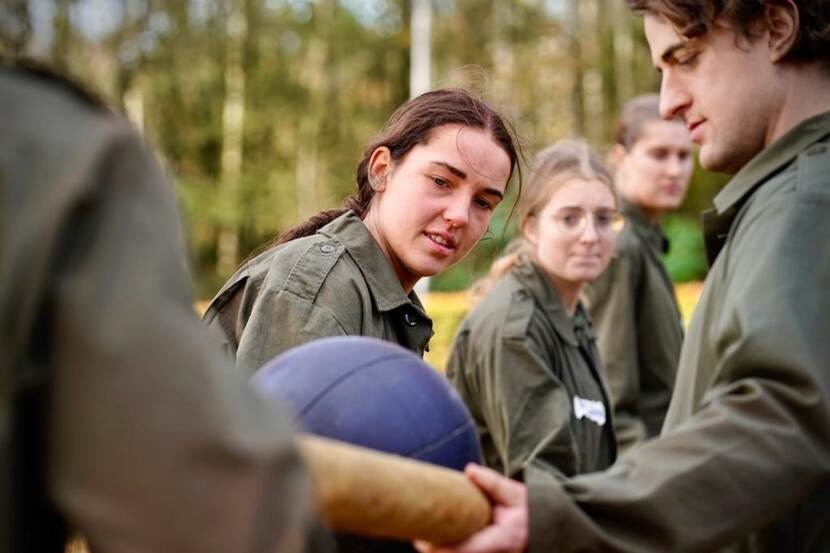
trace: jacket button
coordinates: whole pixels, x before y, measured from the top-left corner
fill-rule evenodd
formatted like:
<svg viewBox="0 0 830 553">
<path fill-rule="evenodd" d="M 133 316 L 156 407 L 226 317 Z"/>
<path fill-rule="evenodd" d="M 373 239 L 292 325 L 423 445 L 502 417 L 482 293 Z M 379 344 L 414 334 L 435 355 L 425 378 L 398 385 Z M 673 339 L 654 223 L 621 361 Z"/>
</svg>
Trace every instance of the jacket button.
<svg viewBox="0 0 830 553">
<path fill-rule="evenodd" d="M 324 244 L 320 246 L 320 251 L 323 253 L 330 253 L 334 252 L 336 249 L 335 245 L 329 244 Z"/>
<path fill-rule="evenodd" d="M 415 326 L 417 323 L 417 321 L 413 314 L 409 311 L 404 312 L 404 319 L 406 324 L 411 327 Z"/>
</svg>

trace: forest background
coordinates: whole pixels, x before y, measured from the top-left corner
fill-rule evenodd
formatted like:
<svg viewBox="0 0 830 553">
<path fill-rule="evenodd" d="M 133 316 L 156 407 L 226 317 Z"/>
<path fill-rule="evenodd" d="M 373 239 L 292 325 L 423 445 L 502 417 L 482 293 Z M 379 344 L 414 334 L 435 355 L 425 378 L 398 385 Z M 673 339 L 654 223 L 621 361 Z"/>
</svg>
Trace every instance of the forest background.
<svg viewBox="0 0 830 553">
<path fill-rule="evenodd" d="M 129 117 L 153 147 L 171 176 L 180 199 L 197 297 L 209 298 L 244 259 L 275 235 L 322 209 L 338 206 L 354 187 L 354 168 L 365 143 L 381 129 L 385 120 L 410 94 L 411 0 L 4 0 L 0 5 L 0 58 L 31 57 L 75 78 Z M 609 149 L 617 109 L 632 95 L 657 90 L 659 81 L 650 61 L 640 19 L 632 16 L 622 0 L 431 0 L 430 86 L 463 86 L 487 98 L 514 122 L 528 159 L 541 147 L 563 137 L 584 136 L 602 153 Z M 706 269 L 697 217 L 726 179 L 697 167 L 689 194 L 682 208 L 664 222 L 673 246 L 666 259 L 672 277 L 679 282 L 701 279 Z M 496 214 L 489 234 L 466 260 L 431 282 L 432 291 L 462 290 L 480 275 L 515 231 L 506 221 L 513 201 L 506 201 Z"/>
</svg>

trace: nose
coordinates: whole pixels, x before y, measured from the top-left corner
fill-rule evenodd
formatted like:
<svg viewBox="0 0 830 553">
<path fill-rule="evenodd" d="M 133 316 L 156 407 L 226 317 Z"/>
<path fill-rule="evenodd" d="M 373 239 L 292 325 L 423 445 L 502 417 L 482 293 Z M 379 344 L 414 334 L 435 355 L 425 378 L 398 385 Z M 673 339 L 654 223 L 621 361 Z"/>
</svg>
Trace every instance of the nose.
<svg viewBox="0 0 830 553">
<path fill-rule="evenodd" d="M 589 216 L 585 222 L 585 226 L 580 235 L 580 242 L 592 243 L 597 241 L 599 236 L 597 230 L 595 221 L 593 217 Z"/>
<path fill-rule="evenodd" d="M 666 69 L 663 73 L 660 90 L 659 111 L 661 116 L 665 119 L 671 119 L 678 116 L 683 117 L 691 102 L 691 97 L 681 79 L 677 74 L 670 69 Z"/>
<path fill-rule="evenodd" d="M 443 214 L 444 219 L 453 227 L 459 228 L 467 225 L 469 221 L 469 212 L 471 199 L 462 194 L 454 194 L 448 201 Z"/>
<path fill-rule="evenodd" d="M 666 175 L 672 177 L 679 177 L 682 172 L 682 167 L 683 161 L 676 155 L 670 155 L 666 163 L 665 170 Z"/>
</svg>

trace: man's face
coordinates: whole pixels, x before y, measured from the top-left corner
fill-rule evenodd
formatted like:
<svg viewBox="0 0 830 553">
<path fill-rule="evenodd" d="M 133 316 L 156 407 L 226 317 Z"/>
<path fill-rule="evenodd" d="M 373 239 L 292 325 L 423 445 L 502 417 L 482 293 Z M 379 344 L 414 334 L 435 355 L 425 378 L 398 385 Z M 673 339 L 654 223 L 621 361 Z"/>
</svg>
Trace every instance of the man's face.
<svg viewBox="0 0 830 553">
<path fill-rule="evenodd" d="M 646 15 L 645 29 L 654 64 L 662 74 L 660 109 L 662 117 L 682 116 L 690 133 L 691 140 L 700 145 L 700 161 L 705 168 L 734 174 L 772 140 L 776 120 L 783 101 L 783 88 L 764 35 L 752 41 L 738 36 L 730 29 L 717 26 L 701 38 L 687 39 L 679 35 L 668 21 L 658 16 Z"/>
</svg>

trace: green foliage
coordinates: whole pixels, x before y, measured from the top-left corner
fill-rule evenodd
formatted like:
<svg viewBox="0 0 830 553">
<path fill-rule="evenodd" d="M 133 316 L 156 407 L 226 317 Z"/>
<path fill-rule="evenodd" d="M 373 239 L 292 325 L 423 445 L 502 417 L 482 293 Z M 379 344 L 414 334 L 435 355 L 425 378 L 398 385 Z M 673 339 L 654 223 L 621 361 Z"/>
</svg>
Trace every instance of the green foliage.
<svg viewBox="0 0 830 553">
<path fill-rule="evenodd" d="M 701 167 L 697 158 L 696 159 L 695 167 L 687 196 L 680 210 L 681 212 L 691 216 L 697 217 L 701 212 L 712 207 L 712 200 L 729 179 L 729 175 L 707 171 Z"/>
<path fill-rule="evenodd" d="M 211 296 L 232 267 L 277 234 L 317 211 L 337 205 L 353 190 L 353 171 L 364 143 L 380 130 L 388 115 L 409 96 L 409 0 L 133 0 L 121 2 L 59 0 L 45 17 L 41 0 L 15 0 L 15 10 L 0 10 L 8 21 L 0 27 L 0 57 L 27 52 L 73 75 L 133 118 L 174 176 L 186 219 L 194 275 L 200 297 Z M 619 0 L 434 0 L 432 31 L 433 86 L 462 85 L 481 94 L 507 114 L 517 128 L 528 157 L 552 141 L 581 132 L 602 151 L 610 140 L 613 119 L 621 101 L 656 86 L 639 18 L 632 17 Z M 511 236 L 504 232 L 507 210 L 502 208 L 492 226 L 492 232 L 461 265 L 434 280 L 434 289 L 461 289 L 483 274 Z M 230 132 L 226 112 L 235 91 L 241 91 L 242 137 Z M 228 144 L 241 144 L 241 164 L 231 171 L 223 161 Z M 230 233 L 236 246 L 231 260 L 222 262 L 220 239 Z"/>
<path fill-rule="evenodd" d="M 668 217 L 663 221 L 664 230 L 671 244 L 669 252 L 662 258 L 673 282 L 687 282 L 701 279 L 705 276 L 707 269 L 703 240 L 699 223 L 694 219 L 684 215 L 673 215 Z"/>
</svg>

